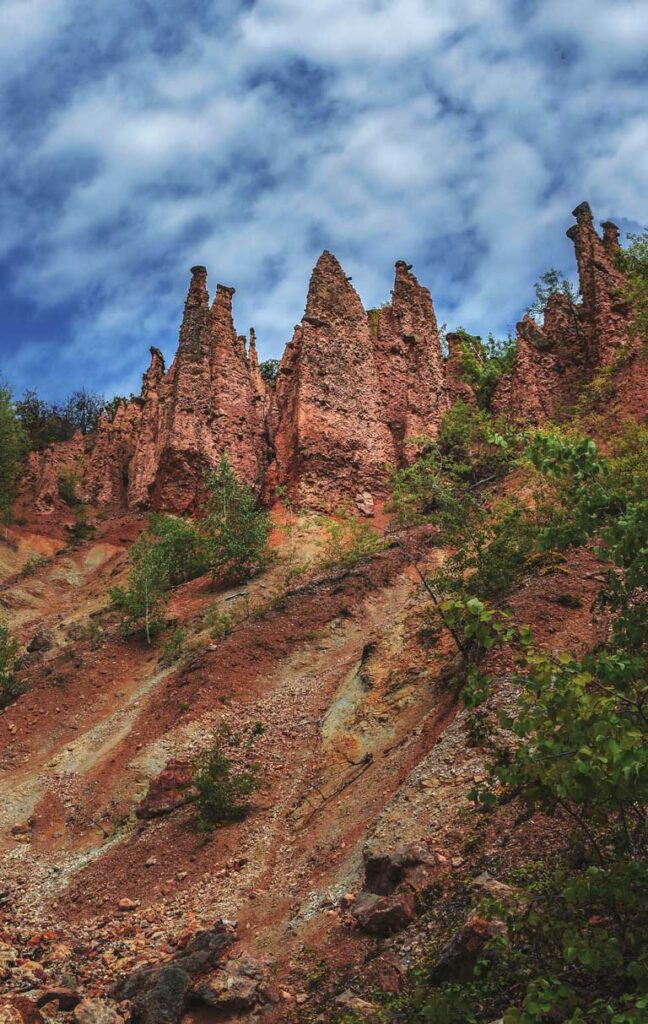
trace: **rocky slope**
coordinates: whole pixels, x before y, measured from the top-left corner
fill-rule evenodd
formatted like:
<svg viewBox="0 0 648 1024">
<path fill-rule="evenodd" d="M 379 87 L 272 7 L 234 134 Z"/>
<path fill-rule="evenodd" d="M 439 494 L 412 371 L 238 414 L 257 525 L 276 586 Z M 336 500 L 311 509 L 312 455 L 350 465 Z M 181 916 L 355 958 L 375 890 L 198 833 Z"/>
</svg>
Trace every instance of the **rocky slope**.
<svg viewBox="0 0 648 1024">
<path fill-rule="evenodd" d="M 431 298 L 404 263 L 398 263 L 391 304 L 368 314 L 335 257 L 324 252 L 313 273 L 304 317 L 284 355 L 275 390 L 261 380 L 253 341 L 238 337 L 231 318 L 232 289 L 219 286 L 210 306 L 204 267 L 194 267 L 176 357 L 168 372 L 156 349 L 139 399 L 123 404 L 91 441 L 80 437 L 32 458 L 21 499 L 27 520 L 0 543 L 0 609 L 23 646 L 30 688 L 0 716 L 0 1022 L 195 1024 L 233 1019 L 296 1022 L 368 1014 L 381 993 L 396 993 L 430 936 L 456 931 L 443 956 L 459 972 L 493 926 L 469 913 L 479 891 L 495 892 L 493 878 L 518 857 L 544 856 L 563 826 L 534 819 L 521 834 L 504 814 L 495 827 L 476 819 L 467 793 L 484 775 L 486 754 L 475 737 L 476 721 L 447 683 L 455 655 L 449 637 L 429 629 L 420 575 L 445 558 L 428 526 L 396 542 L 382 506 L 389 466 L 409 459 L 408 438 L 436 431 L 443 412 L 458 398 L 471 401 L 455 339 L 444 361 Z M 276 563 L 249 585 L 215 593 L 207 576 L 174 589 L 163 641 L 181 627 L 185 646 L 177 656 L 122 634 L 106 594 L 126 574 L 128 548 L 142 528 L 146 508 L 190 511 L 200 499 L 203 472 L 227 451 L 237 472 L 272 502 L 279 486 L 292 502 L 273 508 Z M 583 205 L 573 230 L 584 302 L 551 299 L 542 328 L 527 318 L 520 326 L 516 364 L 495 392 L 496 409 L 532 422 L 553 416 L 626 347 L 617 379 L 619 404 L 643 416 L 648 395 L 645 364 L 628 343 L 629 311 L 621 300 L 612 226 L 599 238 Z M 605 633 L 606 617 L 591 607 L 601 570 L 589 551 L 578 551 L 569 561 L 524 578 L 509 597 L 515 619 L 531 623 L 539 644 L 576 651 Z M 188 793 L 190 762 L 220 729 L 234 763 L 243 763 L 252 749 L 265 777 L 250 816 L 205 838 L 195 831 Z M 354 502 L 387 537 L 386 550 L 352 570 L 312 568 L 295 577 L 294 564 L 316 552 L 321 527 L 308 510 Z M 93 538 L 69 548 L 57 478 L 64 467 L 76 468 L 80 492 L 100 513 Z M 508 706 L 506 655 L 498 651 L 487 666 L 496 682 L 495 706 Z M 235 625 L 225 637 L 215 627 L 225 613 Z M 565 605 L 566 590 L 580 599 Z"/>
</svg>

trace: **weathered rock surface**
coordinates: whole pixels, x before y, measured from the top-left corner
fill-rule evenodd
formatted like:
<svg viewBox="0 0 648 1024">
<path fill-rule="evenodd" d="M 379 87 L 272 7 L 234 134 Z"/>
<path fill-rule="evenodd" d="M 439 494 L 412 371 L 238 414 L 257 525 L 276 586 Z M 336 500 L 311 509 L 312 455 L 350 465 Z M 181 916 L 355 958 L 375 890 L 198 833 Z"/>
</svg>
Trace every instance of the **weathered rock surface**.
<svg viewBox="0 0 648 1024">
<path fill-rule="evenodd" d="M 118 1002 L 127 1001 L 131 1003 L 135 1014 L 134 1019 L 142 1024 L 176 1024 L 181 1018 L 194 978 L 213 968 L 233 940 L 233 932 L 224 927 L 220 929 L 198 932 L 185 949 L 174 956 L 171 960 L 158 965 L 139 969 L 117 983 L 111 994 Z"/>
<path fill-rule="evenodd" d="M 177 759 L 171 759 L 161 773 L 151 780 L 147 794 L 136 809 L 136 817 L 143 819 L 149 819 L 168 814 L 177 808 L 187 803 L 191 798 L 192 771 L 189 762 Z"/>
<path fill-rule="evenodd" d="M 399 849 L 385 852 L 364 852 L 365 879 L 363 891 L 356 898 L 351 909 L 352 915 L 363 930 L 384 936 L 400 931 L 413 921 L 416 916 L 416 897 L 430 886 L 435 878 L 438 862 L 436 856 L 421 844 L 409 844 Z"/>
<path fill-rule="evenodd" d="M 0 996 L 0 1024 L 44 1024 L 44 1018 L 31 1000 L 26 997 L 20 996 Z"/>
<path fill-rule="evenodd" d="M 267 494 L 276 485 L 285 486 L 293 499 L 319 508 L 335 508 L 343 496 L 351 497 L 359 492 L 384 493 L 389 467 L 396 460 L 393 441 L 385 420 L 375 356 L 367 316 L 358 295 L 335 257 L 330 252 L 323 252 L 311 277 L 305 314 L 282 361 L 277 382 L 277 425 L 275 439 L 275 460 L 266 487 Z"/>
<path fill-rule="evenodd" d="M 582 302 L 575 305 L 566 295 L 556 294 L 548 300 L 542 327 L 527 315 L 517 326 L 517 345 L 514 369 L 500 381 L 493 400 L 495 412 L 509 412 L 521 419 L 539 422 L 558 413 L 572 402 L 581 386 L 600 368 L 613 364 L 621 349 L 630 342 L 631 310 L 623 296 L 624 278 L 616 263 L 616 256 L 619 250 L 618 229 L 610 222 L 603 223 L 603 238 L 595 230 L 589 205 L 583 202 L 573 212 L 577 222 L 566 233 L 575 245 Z"/>
<path fill-rule="evenodd" d="M 121 403 L 112 417 L 103 417 L 94 437 L 78 437 L 30 457 L 22 486 L 22 503 L 42 514 L 62 509 L 58 480 L 63 471 L 78 474 L 77 495 L 93 505 L 119 510 L 159 508 L 188 513 L 200 506 L 205 474 L 226 452 L 238 477 L 256 488 L 270 504 L 281 490 L 295 502 L 329 511 L 346 503 L 368 516 L 386 493 L 391 466 L 406 464 L 413 452 L 407 441 L 422 434 L 434 436 L 444 411 L 456 400 L 474 401 L 472 388 L 463 380 L 458 338 L 448 334 L 449 357 L 444 361 L 431 296 L 402 261 L 397 262 L 390 304 L 367 313 L 338 260 L 326 250 L 317 262 L 310 281 L 305 313 L 283 355 L 275 389 L 260 374 L 253 330 L 248 341 L 236 333 L 232 317 L 233 288 L 219 284 L 210 306 L 204 266 L 193 267 L 175 359 L 167 372 L 160 350 L 153 348 L 140 397 Z M 617 265 L 618 231 L 612 223 L 604 223 L 602 239 L 596 232 L 587 203 L 575 209 L 576 223 L 567 233 L 575 245 L 583 303 L 558 294 L 549 301 L 542 326 L 526 316 L 518 326 L 518 346 L 513 371 L 500 381 L 493 400 L 494 410 L 537 422 L 566 407 L 597 369 L 612 364 L 628 341 L 631 312 L 623 296 L 624 278 Z"/>
</svg>

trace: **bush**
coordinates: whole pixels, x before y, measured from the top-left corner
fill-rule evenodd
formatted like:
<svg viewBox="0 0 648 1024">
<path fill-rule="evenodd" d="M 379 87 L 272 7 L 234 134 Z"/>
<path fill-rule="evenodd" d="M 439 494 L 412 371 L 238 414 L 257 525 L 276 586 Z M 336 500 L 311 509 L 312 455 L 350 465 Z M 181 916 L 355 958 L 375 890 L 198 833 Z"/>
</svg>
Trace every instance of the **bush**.
<svg viewBox="0 0 648 1024">
<path fill-rule="evenodd" d="M 260 363 L 259 368 L 262 378 L 266 381 L 273 387 L 275 386 L 278 373 L 280 368 L 281 362 L 279 359 L 268 359 Z"/>
<path fill-rule="evenodd" d="M 628 234 L 629 244 L 619 255 L 619 265 L 626 278 L 626 284 L 624 296 L 631 306 L 633 313 L 632 327 L 634 332 L 644 343 L 648 342 L 648 231 L 641 234 Z"/>
<path fill-rule="evenodd" d="M 0 708 L 4 708 L 23 692 L 25 692 L 26 686 L 17 680 L 16 673 L 20 663 L 17 640 L 11 636 L 7 627 L 0 624 Z"/>
<path fill-rule="evenodd" d="M 376 556 L 385 548 L 385 543 L 378 531 L 359 515 L 343 514 L 336 520 L 324 520 L 324 535 L 319 544 L 321 550 L 320 567 L 325 569 L 336 568 L 347 570 L 354 568 L 361 562 Z"/>
<path fill-rule="evenodd" d="M 163 624 L 162 613 L 169 587 L 168 567 L 161 556 L 160 549 L 148 533 L 143 533 L 133 545 L 129 554 L 131 565 L 127 587 L 118 586 L 110 590 L 110 595 L 113 605 L 122 615 L 122 624 L 125 632 L 143 632 L 149 645 L 153 636 L 161 629 Z"/>
<path fill-rule="evenodd" d="M 192 522 L 173 515 L 153 513 L 149 518 L 148 531 L 154 541 L 159 559 L 164 564 L 168 578 L 169 585 L 173 587 L 202 575 L 208 570 L 211 558 L 208 539 Z"/>
<path fill-rule="evenodd" d="M 21 571 L 21 575 L 24 577 L 28 577 L 34 574 L 39 570 L 49 564 L 50 560 L 48 557 L 41 555 L 34 555 L 29 558 L 24 565 Z"/>
<path fill-rule="evenodd" d="M 445 473 L 456 481 L 474 484 L 502 479 L 511 467 L 515 454 L 514 436 L 505 421 L 491 417 L 486 411 L 477 409 L 462 401 L 457 401 L 442 418 L 439 430 L 438 445 Z"/>
<path fill-rule="evenodd" d="M 174 630 L 170 636 L 161 646 L 161 664 L 166 667 L 170 666 L 181 658 L 184 652 L 186 639 L 186 630 L 179 627 Z"/>
<path fill-rule="evenodd" d="M 67 467 L 59 473 L 58 480 L 58 494 L 62 501 L 72 508 L 79 504 L 79 499 L 77 493 L 77 488 L 79 481 L 78 473 L 73 467 Z"/>
<path fill-rule="evenodd" d="M 574 287 L 561 271 L 552 268 L 541 276 L 534 286 L 535 298 L 534 302 L 527 310 L 527 314 L 537 321 L 541 322 L 544 316 L 547 303 L 550 297 L 556 294 L 563 294 L 575 303 L 578 298 L 578 293 Z"/>
<path fill-rule="evenodd" d="M 222 749 L 221 743 L 218 739 L 210 749 L 198 757 L 194 763 L 193 782 L 196 793 L 196 826 L 200 832 L 212 832 L 216 828 L 228 822 L 242 819 L 249 812 L 250 798 L 262 785 L 258 766 L 252 765 L 244 771 L 236 771 Z"/>
<path fill-rule="evenodd" d="M 268 541 L 270 526 L 269 516 L 259 505 L 256 497 L 250 488 L 238 482 L 231 467 L 228 457 L 224 454 L 217 471 L 209 474 L 207 481 L 209 496 L 206 508 L 205 530 L 209 541 L 210 561 L 215 580 L 231 582 L 239 582 L 261 571 L 271 561 Z"/>
<path fill-rule="evenodd" d="M 10 390 L 0 382 L 0 519 L 6 528 L 11 521 L 12 507 L 15 496 L 15 489 L 22 461 L 27 451 L 26 436 L 16 413 Z M 7 535 L 5 528 L 5 540 Z"/>
<path fill-rule="evenodd" d="M 489 410 L 494 392 L 501 377 L 512 370 L 516 349 L 516 339 L 510 336 L 504 341 L 496 339 L 490 334 L 486 342 L 459 327 L 455 332 L 459 340 L 459 350 L 462 379 L 473 388 L 477 404 L 481 410 Z"/>
</svg>

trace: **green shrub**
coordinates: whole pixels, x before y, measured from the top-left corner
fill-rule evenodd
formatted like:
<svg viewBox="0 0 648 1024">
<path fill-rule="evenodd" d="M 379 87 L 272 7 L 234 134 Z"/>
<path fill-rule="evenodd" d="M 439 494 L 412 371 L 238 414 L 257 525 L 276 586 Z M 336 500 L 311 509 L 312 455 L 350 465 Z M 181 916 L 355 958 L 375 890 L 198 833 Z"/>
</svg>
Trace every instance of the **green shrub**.
<svg viewBox="0 0 648 1024">
<path fill-rule="evenodd" d="M 209 632 L 212 638 L 216 640 L 223 639 L 230 635 L 236 620 L 233 612 L 224 610 L 220 604 L 214 604 L 209 607 L 205 616 L 205 621 Z"/>
<path fill-rule="evenodd" d="M 494 392 L 501 377 L 511 371 L 514 362 L 516 349 L 516 339 L 510 336 L 504 341 L 499 340 L 490 334 L 486 342 L 459 327 L 455 332 L 459 340 L 459 353 L 462 379 L 473 388 L 477 404 L 481 410 L 489 410 Z"/>
<path fill-rule="evenodd" d="M 170 636 L 161 646 L 161 662 L 166 668 L 179 660 L 183 656 L 187 634 L 183 628 L 179 627 L 174 629 Z"/>
<path fill-rule="evenodd" d="M 26 686 L 17 679 L 16 675 L 20 662 L 18 641 L 11 636 L 7 627 L 0 624 L 0 709 L 5 707 L 26 690 Z"/>
<path fill-rule="evenodd" d="M 444 473 L 458 481 L 474 484 L 503 478 L 510 469 L 515 456 L 514 436 L 504 420 L 493 418 L 485 411 L 474 407 L 462 401 L 457 401 L 442 418 L 438 438 L 438 446 L 443 462 Z"/>
<path fill-rule="evenodd" d="M 268 359 L 260 363 L 259 368 L 262 378 L 274 387 L 276 383 L 276 381 L 282 360 L 276 359 Z"/>
<path fill-rule="evenodd" d="M 578 299 L 578 293 L 574 287 L 561 271 L 552 268 L 541 276 L 534 286 L 535 297 L 534 301 L 526 313 L 538 321 L 542 321 L 549 298 L 558 293 L 566 296 L 575 304 Z"/>
<path fill-rule="evenodd" d="M 648 231 L 638 234 L 628 234 L 629 245 L 619 253 L 619 264 L 626 277 L 626 284 L 624 296 L 631 306 L 633 313 L 632 327 L 634 332 L 644 343 L 648 341 Z"/>
<path fill-rule="evenodd" d="M 210 568 L 211 557 L 209 540 L 191 521 L 167 514 L 154 513 L 149 518 L 148 531 L 154 541 L 160 561 L 165 565 L 169 585 L 173 587 L 200 576 Z"/>
<path fill-rule="evenodd" d="M 338 568 L 346 570 L 353 568 L 361 562 L 376 556 L 384 549 L 385 543 L 378 531 L 360 516 L 342 513 L 338 519 L 323 521 L 324 534 L 319 543 L 321 552 L 319 564 L 322 569 Z"/>
<path fill-rule="evenodd" d="M 258 765 L 251 765 L 244 771 L 236 771 L 223 750 L 221 742 L 217 739 L 210 749 L 198 757 L 194 763 L 193 782 L 196 793 L 196 826 L 200 832 L 212 832 L 216 828 L 228 822 L 242 819 L 249 811 L 251 795 L 262 786 Z"/>
<path fill-rule="evenodd" d="M 5 525 L 5 540 L 7 536 L 7 528 L 11 521 L 12 510 L 17 482 L 22 462 L 27 452 L 27 439 L 22 425 L 18 419 L 10 390 L 0 381 L 0 521 Z"/>
<path fill-rule="evenodd" d="M 79 481 L 78 473 L 74 467 L 66 467 L 58 474 L 58 492 L 59 496 L 69 507 L 73 508 L 80 502 L 77 493 L 77 488 Z"/>
<path fill-rule="evenodd" d="M 21 571 L 21 575 L 24 577 L 28 577 L 34 574 L 39 570 L 49 564 L 50 560 L 49 558 L 43 555 L 34 555 L 29 558 L 24 565 Z"/>
<path fill-rule="evenodd" d="M 271 558 L 268 540 L 270 529 L 270 517 L 259 505 L 256 497 L 250 488 L 238 482 L 228 458 L 224 455 L 217 470 L 209 474 L 207 481 L 209 496 L 206 508 L 205 530 L 209 541 L 210 562 L 215 581 L 239 582 L 259 572 L 266 567 Z"/>
<path fill-rule="evenodd" d="M 78 504 L 74 512 L 74 522 L 72 526 L 68 528 L 68 536 L 72 547 L 76 546 L 88 539 L 95 533 L 95 527 L 88 522 L 86 509 L 83 504 Z"/>
<path fill-rule="evenodd" d="M 119 586 L 111 589 L 110 594 L 113 606 L 122 614 L 122 625 L 125 632 L 142 632 L 150 645 L 152 637 L 163 627 L 162 611 L 166 602 L 169 585 L 168 567 L 161 556 L 160 549 L 148 533 L 143 533 L 133 545 L 129 553 L 131 567 L 126 587 Z"/>
</svg>

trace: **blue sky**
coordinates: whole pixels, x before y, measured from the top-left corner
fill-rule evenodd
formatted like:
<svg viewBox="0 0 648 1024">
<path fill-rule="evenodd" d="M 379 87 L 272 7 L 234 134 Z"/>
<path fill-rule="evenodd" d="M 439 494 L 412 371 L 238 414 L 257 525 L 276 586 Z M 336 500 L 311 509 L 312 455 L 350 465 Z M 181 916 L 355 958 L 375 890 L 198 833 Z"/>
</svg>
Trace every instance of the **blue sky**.
<svg viewBox="0 0 648 1024">
<path fill-rule="evenodd" d="M 255 325 L 262 357 L 279 356 L 303 310 L 310 269 L 324 247 L 339 257 L 368 307 L 388 300 L 395 259 L 407 259 L 432 292 L 439 320 L 480 332 L 506 333 L 532 298 L 532 283 L 551 265 L 573 274 L 571 246 L 564 236 L 573 206 L 587 198 L 598 220 L 612 218 L 628 231 L 645 224 L 648 171 L 648 17 L 642 0 L 256 0 L 0 0 L 0 373 L 18 392 L 30 385 L 54 399 L 83 384 L 109 395 L 137 390 L 153 343 L 172 358 L 191 264 L 206 263 L 212 289 L 218 281 L 236 286 L 235 317 L 239 332 Z"/>
</svg>

